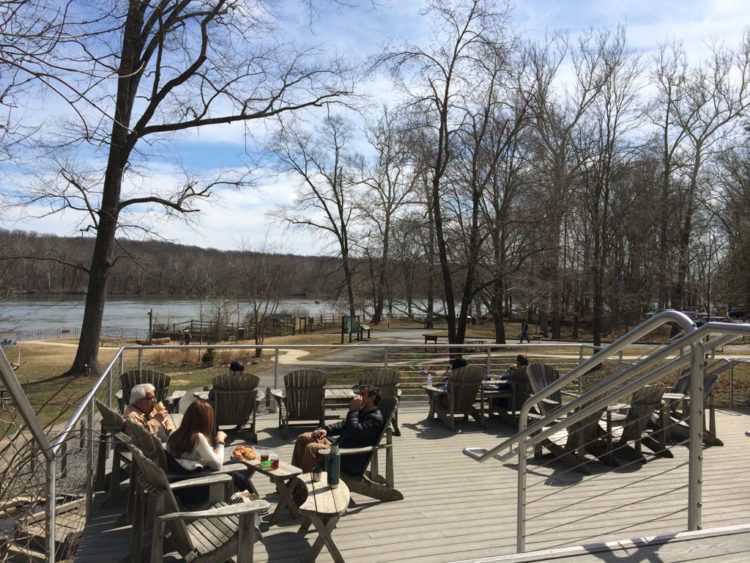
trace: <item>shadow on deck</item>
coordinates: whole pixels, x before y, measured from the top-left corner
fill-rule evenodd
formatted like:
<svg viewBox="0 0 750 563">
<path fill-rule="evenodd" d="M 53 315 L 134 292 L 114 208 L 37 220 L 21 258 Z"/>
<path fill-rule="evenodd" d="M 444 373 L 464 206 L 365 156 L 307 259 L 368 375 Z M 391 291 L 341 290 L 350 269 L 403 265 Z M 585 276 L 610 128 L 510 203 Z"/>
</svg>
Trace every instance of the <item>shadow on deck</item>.
<svg viewBox="0 0 750 563">
<path fill-rule="evenodd" d="M 480 464 L 462 454 L 463 447 L 492 447 L 514 430 L 494 419 L 484 431 L 472 422 L 459 424 L 459 433 L 451 433 L 438 422 L 425 422 L 427 405 L 403 405 L 400 413 L 402 436 L 395 439 L 396 487 L 405 495 L 403 502 L 381 503 L 355 494 L 349 510 L 332 534 L 345 559 L 359 562 L 390 561 L 458 561 L 484 558 L 491 560 L 516 553 L 516 463 L 505 465 L 493 460 Z M 526 546 L 529 552 L 681 532 L 687 530 L 687 447 L 676 446 L 674 459 L 658 459 L 628 470 L 602 471 L 589 475 L 571 474 L 556 463 L 529 464 Z M 718 434 L 726 446 L 705 449 L 702 523 L 704 529 L 750 524 L 750 467 L 747 455 L 750 439 L 744 435 L 750 424 L 749 411 L 717 411 Z M 121 560 L 126 556 L 129 529 L 113 527 L 123 509 L 93 512 L 79 546 L 77 561 Z M 255 548 L 255 561 L 299 561 L 316 535 L 297 536 L 298 522 L 287 515 L 278 526 L 261 526 L 265 537 Z M 750 548 L 750 533 L 734 534 L 731 541 L 702 539 L 671 544 L 682 556 L 696 548 L 705 557 L 722 554 L 731 557 L 738 545 Z M 284 440 L 276 429 L 276 414 L 259 416 L 259 445 L 278 449 L 283 459 L 290 459 L 294 437 Z M 262 496 L 275 505 L 277 494 L 261 474 L 253 479 Z M 610 560 L 642 560 L 644 547 L 633 546 L 631 551 L 616 552 Z M 607 560 L 605 554 L 584 554 L 581 561 Z M 318 561 L 332 560 L 324 547 Z M 660 551 L 656 550 L 658 560 L 674 560 Z M 553 559 L 552 552 L 535 558 Z"/>
</svg>

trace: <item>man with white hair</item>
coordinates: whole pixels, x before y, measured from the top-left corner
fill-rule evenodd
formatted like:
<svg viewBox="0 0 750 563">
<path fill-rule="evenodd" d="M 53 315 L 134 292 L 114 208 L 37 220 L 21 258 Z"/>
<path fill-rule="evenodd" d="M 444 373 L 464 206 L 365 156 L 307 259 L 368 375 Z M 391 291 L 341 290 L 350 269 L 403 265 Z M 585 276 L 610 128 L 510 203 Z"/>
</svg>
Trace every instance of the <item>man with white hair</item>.
<svg viewBox="0 0 750 563">
<path fill-rule="evenodd" d="M 143 383 L 134 386 L 131 390 L 129 400 L 129 405 L 125 408 L 124 413 L 125 418 L 144 427 L 153 434 L 165 440 L 168 435 L 175 430 L 175 426 L 167 411 L 161 406 L 156 404 L 156 391 L 154 386 L 149 383 Z"/>
</svg>

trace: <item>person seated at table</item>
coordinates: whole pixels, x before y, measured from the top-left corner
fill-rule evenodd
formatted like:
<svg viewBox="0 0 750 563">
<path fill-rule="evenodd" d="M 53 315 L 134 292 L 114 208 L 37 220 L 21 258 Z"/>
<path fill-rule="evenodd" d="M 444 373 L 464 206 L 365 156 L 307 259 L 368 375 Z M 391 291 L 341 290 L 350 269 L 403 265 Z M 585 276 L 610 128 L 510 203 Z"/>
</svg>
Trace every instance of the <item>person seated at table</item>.
<svg viewBox="0 0 750 563">
<path fill-rule="evenodd" d="M 179 429 L 172 433 L 166 443 L 168 469 L 170 473 L 186 475 L 201 471 L 206 468 L 217 470 L 221 468 L 224 462 L 224 454 L 226 435 L 223 431 L 219 431 L 214 434 L 214 409 L 207 401 L 198 399 L 189 405 L 184 415 Z M 179 491 L 181 495 L 180 500 L 188 504 L 200 503 L 208 497 L 208 487 L 201 487 L 194 490 Z M 242 472 L 233 472 L 232 475 L 236 492 L 248 489 L 248 480 Z"/>
<path fill-rule="evenodd" d="M 516 363 L 509 366 L 500 376 L 500 382 L 498 385 L 498 390 L 512 390 L 514 383 L 525 392 L 527 379 L 525 372 L 525 368 L 530 364 L 526 354 L 518 354 L 516 358 Z M 508 409 L 510 405 L 508 399 L 504 397 L 500 397 L 492 399 L 492 404 L 493 410 Z"/>
<path fill-rule="evenodd" d="M 344 420 L 298 436 L 292 456 L 292 465 L 299 467 L 305 472 L 309 472 L 315 467 L 322 464 L 323 458 L 318 455 L 318 450 L 331 448 L 332 443 L 327 436 L 339 436 L 338 445 L 342 448 L 354 448 L 374 445 L 383 431 L 384 419 L 378 405 L 381 398 L 380 390 L 374 386 L 363 386 L 351 401 L 348 413 Z M 370 454 L 342 456 L 340 468 L 342 472 L 352 475 L 360 475 L 366 468 Z"/>
<path fill-rule="evenodd" d="M 175 431 L 175 425 L 168 412 L 160 403 L 156 403 L 156 389 L 151 383 L 143 383 L 134 386 L 131 390 L 129 398 L 129 404 L 124 411 L 125 418 L 145 428 L 152 434 L 159 437 L 162 441 L 166 441 L 167 437 Z"/>
<path fill-rule="evenodd" d="M 442 390 L 446 392 L 448 391 L 449 374 L 453 371 L 468 366 L 468 362 L 462 357 L 458 356 L 451 361 L 450 367 L 444 374 L 444 378 L 442 384 Z"/>
</svg>

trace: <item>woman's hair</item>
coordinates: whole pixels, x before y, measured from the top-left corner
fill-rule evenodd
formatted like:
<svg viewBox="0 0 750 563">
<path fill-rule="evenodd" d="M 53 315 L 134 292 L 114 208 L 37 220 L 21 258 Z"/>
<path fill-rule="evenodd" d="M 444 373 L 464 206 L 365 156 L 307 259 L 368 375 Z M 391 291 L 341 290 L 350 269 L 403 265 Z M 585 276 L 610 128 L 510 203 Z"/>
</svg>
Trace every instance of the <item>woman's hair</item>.
<svg viewBox="0 0 750 563">
<path fill-rule="evenodd" d="M 147 392 L 150 391 L 155 392 L 155 387 L 150 383 L 141 383 L 133 386 L 130 392 L 129 399 L 129 403 L 132 407 L 137 402 L 145 398 Z"/>
<path fill-rule="evenodd" d="M 193 451 L 197 443 L 197 434 L 200 433 L 204 435 L 213 446 L 214 438 L 214 414 L 212 406 L 207 401 L 201 400 L 197 400 L 191 403 L 184 414 L 182 421 L 178 429 L 171 434 L 167 442 L 167 448 L 170 453 L 176 457 L 179 457 L 183 454 Z"/>
<path fill-rule="evenodd" d="M 518 367 L 527 366 L 529 365 L 529 361 L 527 355 L 525 354 L 518 354 L 516 358 L 516 363 Z"/>
</svg>

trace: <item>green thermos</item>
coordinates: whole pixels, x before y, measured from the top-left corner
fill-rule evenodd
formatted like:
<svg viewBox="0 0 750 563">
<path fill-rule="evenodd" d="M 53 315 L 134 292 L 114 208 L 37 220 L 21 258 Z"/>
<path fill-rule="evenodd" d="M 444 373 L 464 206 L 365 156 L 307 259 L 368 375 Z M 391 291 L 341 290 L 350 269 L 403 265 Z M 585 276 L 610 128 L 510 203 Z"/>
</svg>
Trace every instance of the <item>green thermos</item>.
<svg viewBox="0 0 750 563">
<path fill-rule="evenodd" d="M 331 488 L 335 488 L 338 486 L 340 478 L 340 465 L 341 457 L 338 444 L 334 443 L 328 460 L 327 475 L 328 484 Z"/>
</svg>

